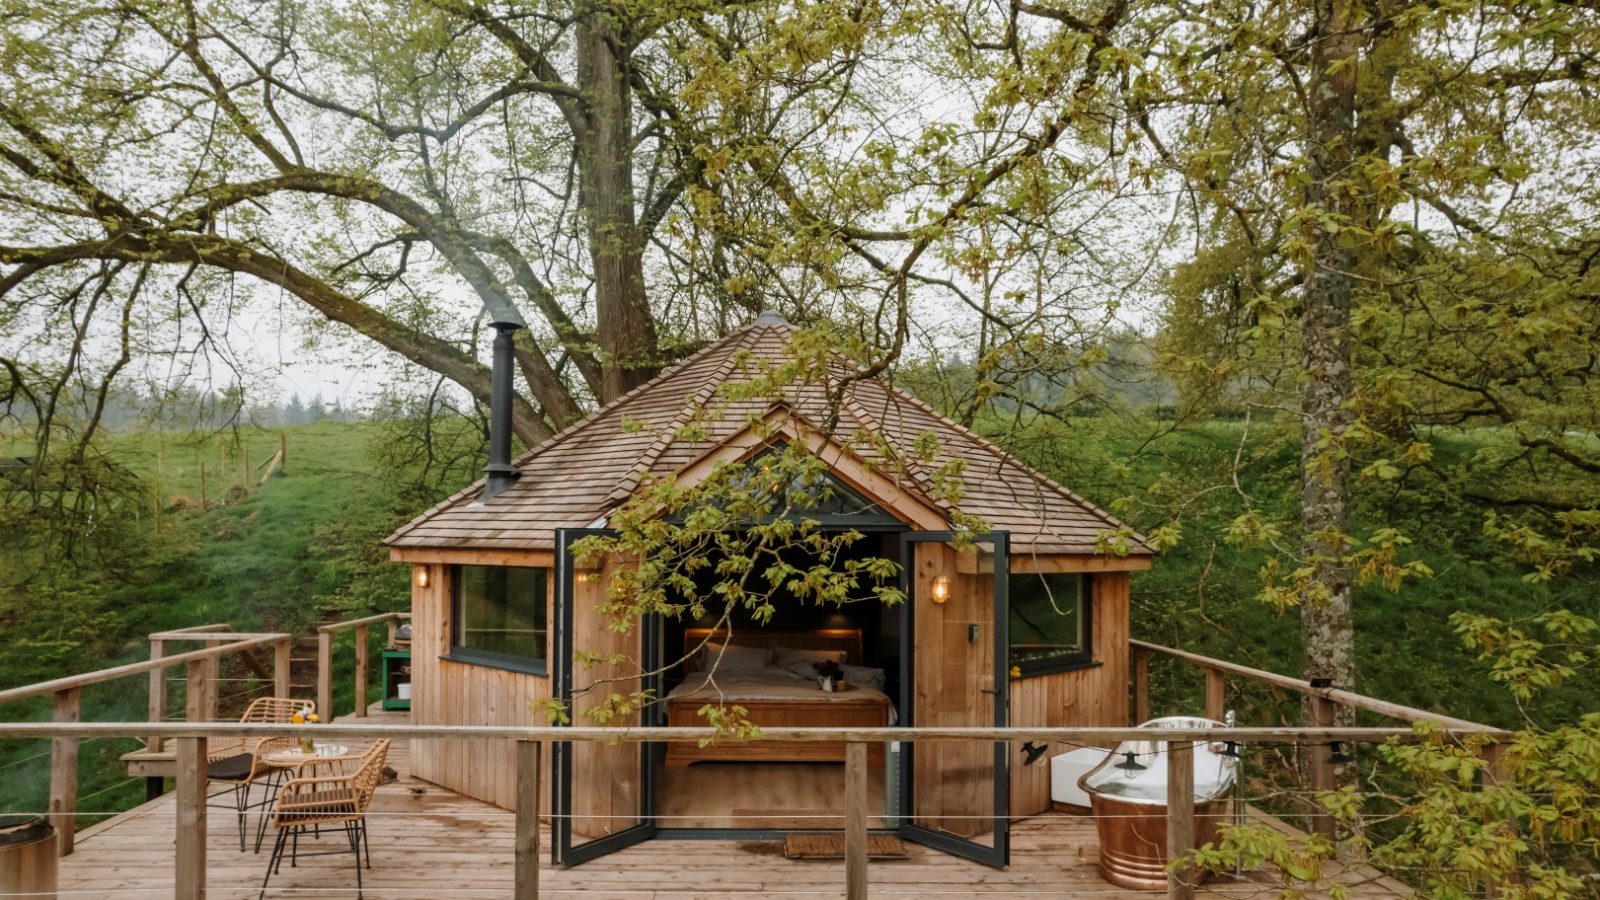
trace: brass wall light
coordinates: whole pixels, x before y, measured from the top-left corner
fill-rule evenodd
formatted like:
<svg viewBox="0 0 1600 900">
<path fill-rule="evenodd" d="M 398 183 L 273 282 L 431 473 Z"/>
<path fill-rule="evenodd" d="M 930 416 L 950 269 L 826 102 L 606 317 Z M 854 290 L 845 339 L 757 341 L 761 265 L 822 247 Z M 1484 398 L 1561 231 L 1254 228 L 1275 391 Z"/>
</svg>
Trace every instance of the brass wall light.
<svg viewBox="0 0 1600 900">
<path fill-rule="evenodd" d="M 935 577 L 932 583 L 930 595 L 933 603 L 941 605 L 947 602 L 950 596 L 950 586 L 948 577 L 943 575 Z"/>
<path fill-rule="evenodd" d="M 415 583 L 417 587 L 425 589 L 430 585 L 430 566 L 424 565 L 415 567 Z"/>
</svg>

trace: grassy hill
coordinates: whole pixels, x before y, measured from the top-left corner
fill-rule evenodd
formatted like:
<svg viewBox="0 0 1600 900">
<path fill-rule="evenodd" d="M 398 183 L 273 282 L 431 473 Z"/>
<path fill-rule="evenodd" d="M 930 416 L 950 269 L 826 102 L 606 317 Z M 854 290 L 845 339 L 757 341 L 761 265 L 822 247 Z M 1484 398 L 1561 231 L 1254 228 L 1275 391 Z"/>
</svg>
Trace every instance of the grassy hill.
<svg viewBox="0 0 1600 900">
<path fill-rule="evenodd" d="M 219 456 L 217 437 L 147 431 L 112 439 L 107 454 L 140 477 L 157 502 L 143 519 L 145 536 L 116 567 L 103 566 L 94 554 L 47 571 L 41 561 L 5 557 L 0 566 L 0 606 L 0 620 L 9 639 L 0 644 L 0 686 L 11 687 L 148 657 L 147 633 L 205 623 L 228 623 L 238 630 L 277 630 L 303 634 L 327 611 L 403 609 L 410 603 L 405 567 L 388 563 L 380 538 L 415 512 L 404 503 L 403 477 L 376 473 L 372 442 L 382 434 L 374 425 L 328 423 L 287 428 L 288 462 L 285 473 L 262 481 L 254 468 L 278 450 L 279 432 L 244 433 L 242 444 L 227 444 Z M 0 811 L 41 810 L 48 778 L 47 746 L 0 741 Z M 144 796 L 142 783 L 123 781 L 114 758 L 134 745 L 132 741 L 95 741 L 82 748 L 82 809 L 119 809 Z M 147 711 L 144 677 L 85 689 L 83 715 L 86 720 L 144 719 Z M 46 701 L 0 706 L 0 715 L 11 720 L 48 718 Z M 200 509 L 200 463 L 207 465 L 207 508 Z"/>
</svg>

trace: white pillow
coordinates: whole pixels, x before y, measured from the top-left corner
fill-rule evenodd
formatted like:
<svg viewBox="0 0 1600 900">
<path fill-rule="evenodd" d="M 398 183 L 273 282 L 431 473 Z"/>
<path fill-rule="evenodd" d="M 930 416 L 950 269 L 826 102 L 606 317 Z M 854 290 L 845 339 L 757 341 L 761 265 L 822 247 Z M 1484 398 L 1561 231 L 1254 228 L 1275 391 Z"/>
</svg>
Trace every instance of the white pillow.
<svg viewBox="0 0 1600 900">
<path fill-rule="evenodd" d="M 772 654 L 768 648 L 752 647 L 734 644 L 724 644 L 708 643 L 701 655 L 701 664 L 699 668 L 703 670 L 714 668 L 717 673 L 726 673 L 757 671 L 768 668 L 772 662 Z"/>
<path fill-rule="evenodd" d="M 792 663 L 803 662 L 807 664 L 826 662 L 830 661 L 838 663 L 843 663 L 847 655 L 845 650 L 811 650 L 780 647 L 775 650 L 775 665 L 782 668 L 789 669 Z"/>
</svg>

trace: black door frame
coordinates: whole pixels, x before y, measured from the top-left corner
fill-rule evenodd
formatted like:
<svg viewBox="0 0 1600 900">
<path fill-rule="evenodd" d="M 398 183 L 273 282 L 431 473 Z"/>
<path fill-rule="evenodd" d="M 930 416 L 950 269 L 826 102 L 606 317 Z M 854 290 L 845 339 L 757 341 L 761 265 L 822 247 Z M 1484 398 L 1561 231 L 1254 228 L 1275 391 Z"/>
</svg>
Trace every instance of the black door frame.
<svg viewBox="0 0 1600 900">
<path fill-rule="evenodd" d="M 557 741 L 552 755 L 553 781 L 552 809 L 554 837 L 551 850 L 554 865 L 573 867 L 656 837 L 654 768 L 655 744 L 639 743 L 640 793 L 639 825 L 574 846 L 572 833 L 573 785 L 573 744 L 569 741 Z M 556 630 L 553 655 L 553 695 L 571 707 L 573 688 L 574 561 L 570 549 L 572 543 L 587 536 L 615 534 L 611 530 L 594 528 L 556 529 Z M 640 624 L 641 667 L 650 673 L 659 668 L 659 623 L 656 616 L 646 616 Z M 647 703 L 640 709 L 640 724 L 644 725 L 651 709 Z M 645 683 L 643 689 L 659 689 L 659 683 Z M 659 682 L 659 673 L 646 681 Z"/>
<path fill-rule="evenodd" d="M 999 531 L 978 535 L 958 535 L 954 532 L 906 532 L 901 535 L 900 565 L 905 607 L 902 619 L 900 726 L 915 726 L 915 618 L 918 599 L 915 594 L 915 544 L 965 540 L 992 545 L 995 558 L 994 608 L 994 727 L 1008 726 L 1009 688 L 1008 580 L 1009 570 L 1009 532 Z M 986 846 L 914 824 L 916 813 L 914 784 L 915 766 L 914 741 L 901 742 L 900 803 L 898 834 L 903 839 L 1000 869 L 1009 865 L 1009 745 L 1003 741 L 994 744 L 993 846 Z"/>
</svg>

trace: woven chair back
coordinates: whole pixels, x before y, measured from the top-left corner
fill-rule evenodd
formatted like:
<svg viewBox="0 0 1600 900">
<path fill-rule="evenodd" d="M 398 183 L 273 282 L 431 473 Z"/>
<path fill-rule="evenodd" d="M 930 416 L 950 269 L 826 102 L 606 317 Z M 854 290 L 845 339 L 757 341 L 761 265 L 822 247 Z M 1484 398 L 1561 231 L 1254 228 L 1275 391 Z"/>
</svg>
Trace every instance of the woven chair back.
<svg viewBox="0 0 1600 900">
<path fill-rule="evenodd" d="M 357 809 L 362 815 L 366 812 L 382 779 L 382 773 L 392 741 L 388 738 L 377 741 L 364 755 L 360 767 L 354 777 L 354 785 L 357 795 Z"/>
<path fill-rule="evenodd" d="M 288 723 L 293 715 L 313 706 L 306 701 L 287 698 L 269 697 L 261 697 L 252 701 L 240 719 L 240 723 Z"/>
</svg>

